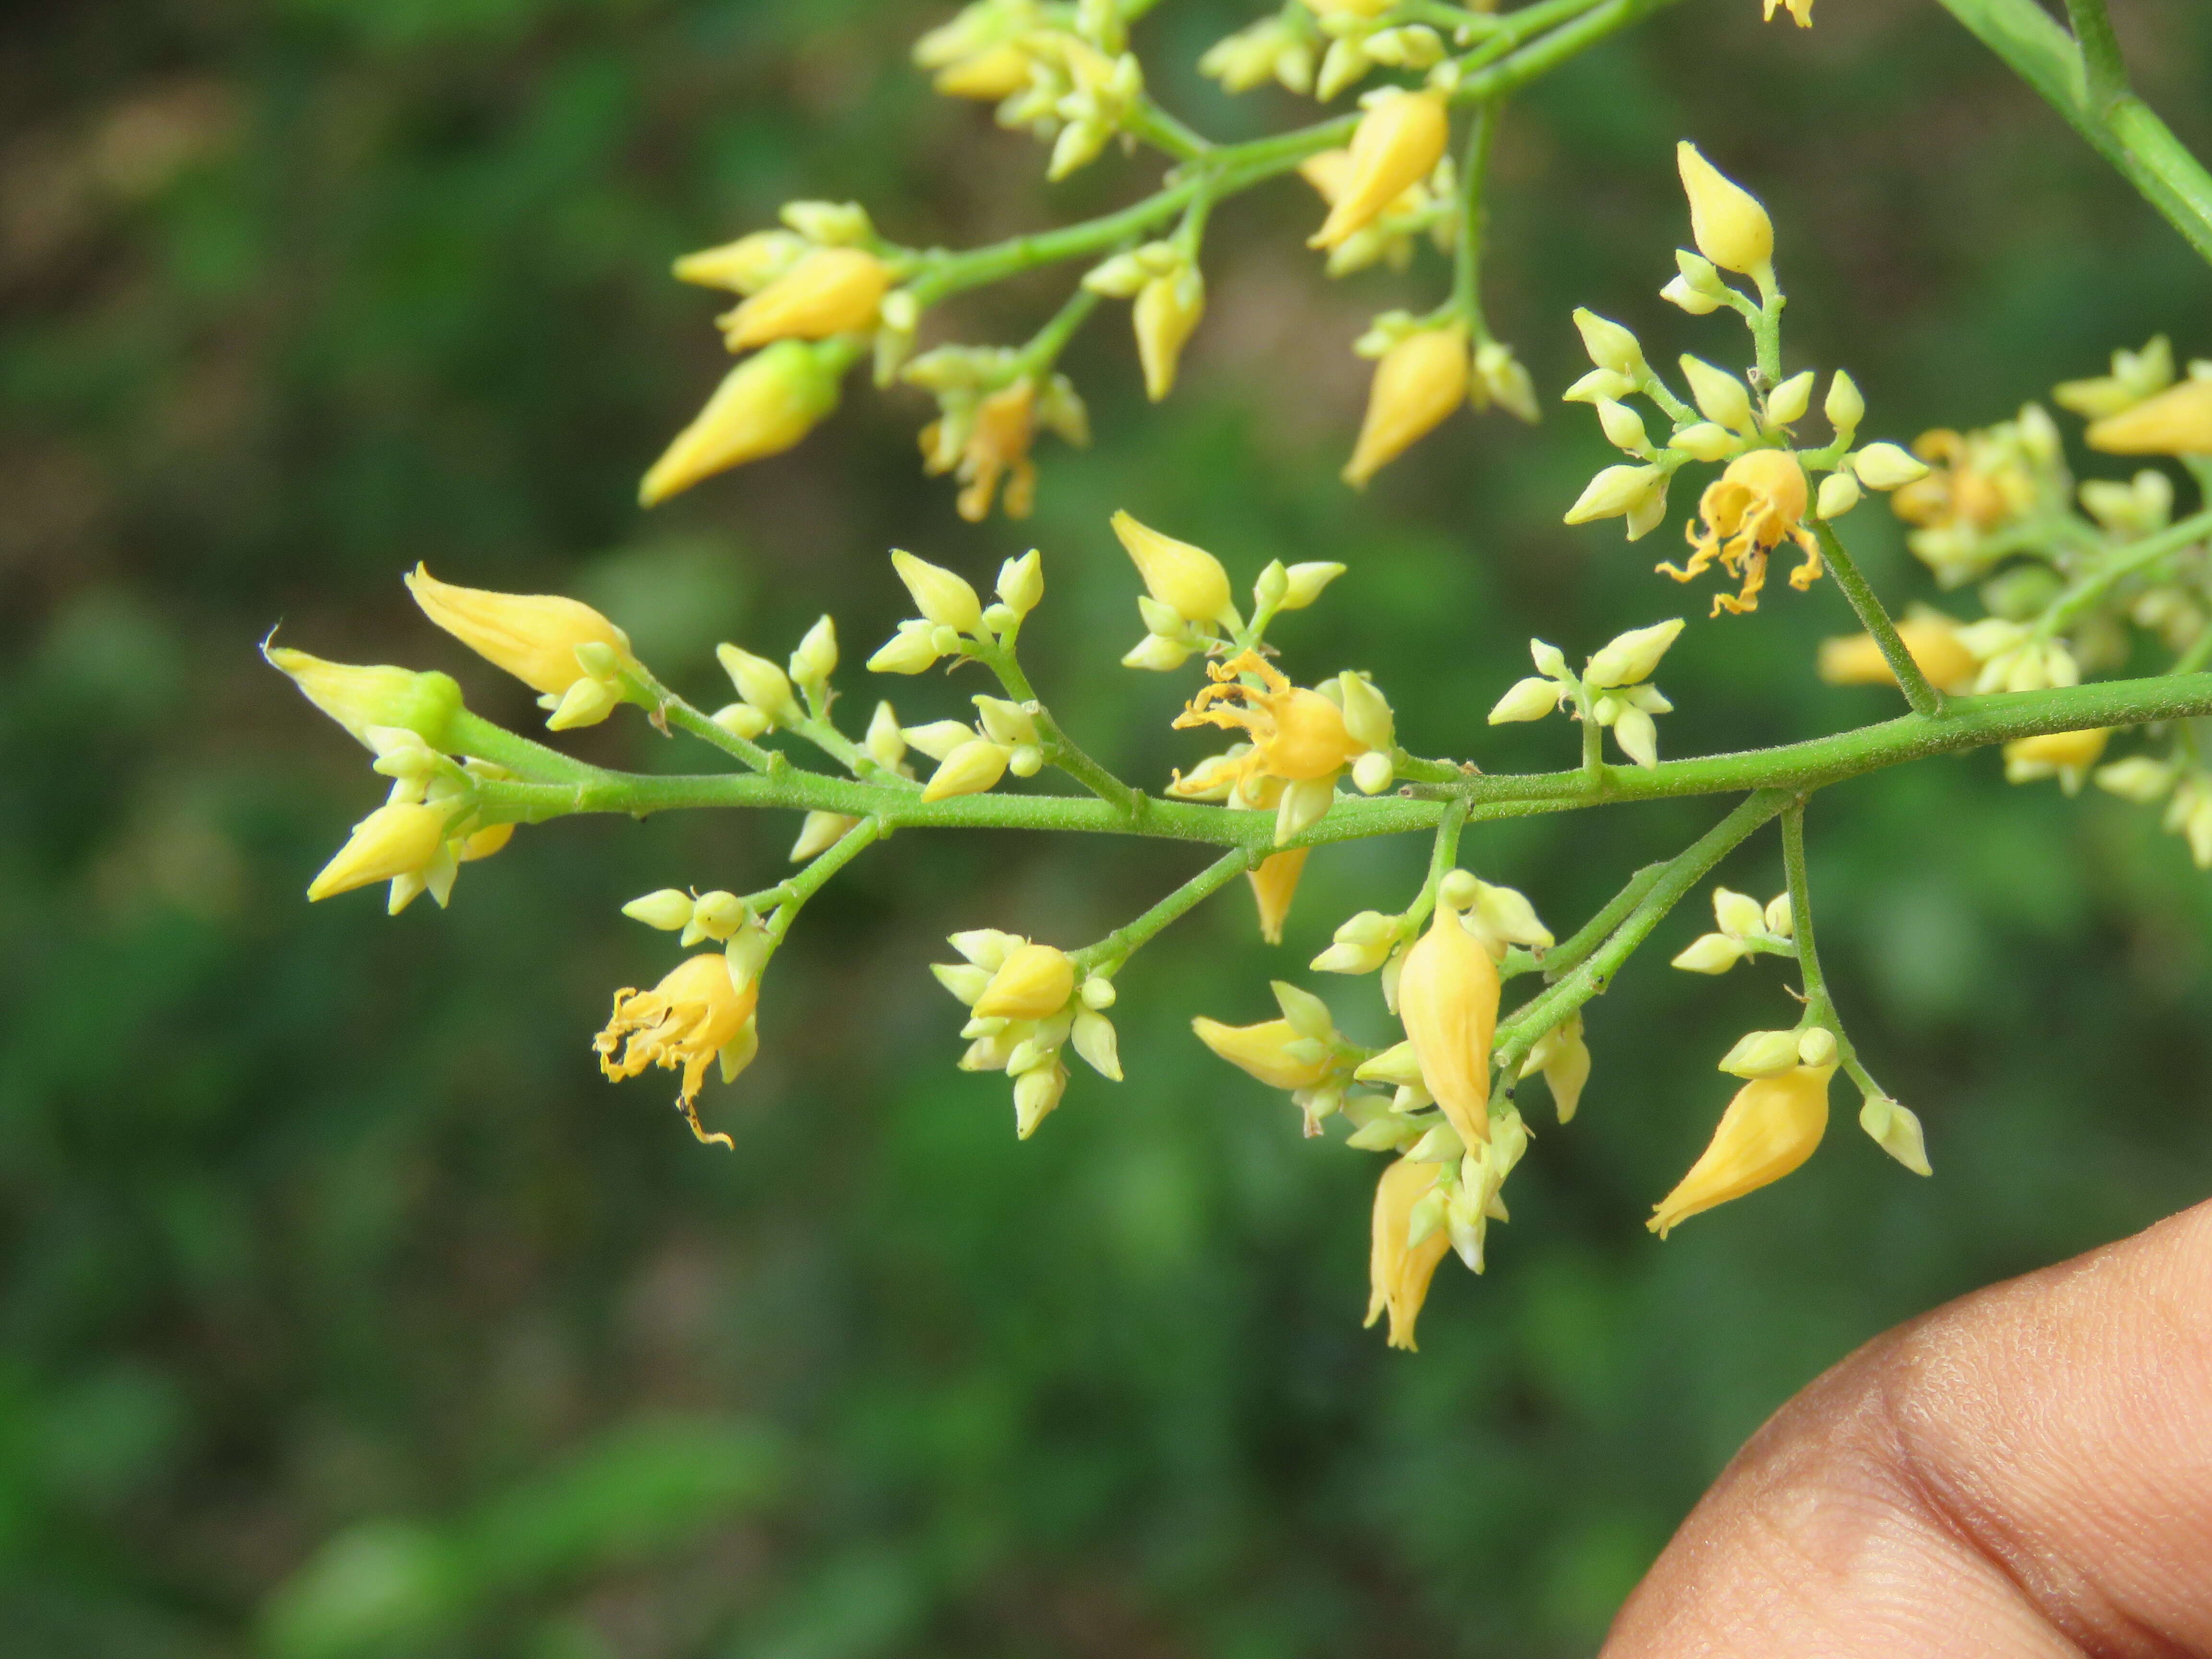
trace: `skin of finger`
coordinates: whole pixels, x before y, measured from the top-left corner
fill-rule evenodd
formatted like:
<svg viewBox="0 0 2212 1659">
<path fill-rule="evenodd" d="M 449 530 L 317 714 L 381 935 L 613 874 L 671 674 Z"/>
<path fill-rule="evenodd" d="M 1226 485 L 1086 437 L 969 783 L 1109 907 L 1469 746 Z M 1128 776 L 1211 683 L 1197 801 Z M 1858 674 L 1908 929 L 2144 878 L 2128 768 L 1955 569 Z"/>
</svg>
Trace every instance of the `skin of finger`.
<svg viewBox="0 0 2212 1659">
<path fill-rule="evenodd" d="M 2105 1249 L 1964 1298 L 1869 1343 L 1792 1401 L 1738 1455 L 1620 1613 L 1602 1659 L 1881 1655 L 1882 1659 L 2076 1654 L 2144 1659 L 2212 1649 L 2212 1203 Z"/>
</svg>

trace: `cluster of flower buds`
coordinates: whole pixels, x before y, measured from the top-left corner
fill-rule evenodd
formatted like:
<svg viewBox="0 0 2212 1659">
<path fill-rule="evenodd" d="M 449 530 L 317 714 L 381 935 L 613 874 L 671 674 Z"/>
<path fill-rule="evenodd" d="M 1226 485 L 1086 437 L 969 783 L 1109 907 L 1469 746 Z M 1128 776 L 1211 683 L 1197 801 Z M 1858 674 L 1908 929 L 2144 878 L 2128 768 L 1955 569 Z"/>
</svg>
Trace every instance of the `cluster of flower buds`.
<svg viewBox="0 0 2212 1659">
<path fill-rule="evenodd" d="M 870 335 L 877 336 L 879 361 L 895 361 L 911 343 L 919 313 L 910 295 L 891 289 L 915 264 L 913 255 L 879 239 L 865 210 L 857 204 L 803 201 L 785 204 L 781 228 L 761 231 L 677 259 L 672 270 L 679 280 L 740 295 L 742 302 L 715 320 L 727 349 L 746 356 L 725 378 L 703 409 L 646 473 L 639 489 L 641 505 L 653 506 L 720 471 L 794 447 L 838 404 L 840 380 Z"/>
<path fill-rule="evenodd" d="M 1611 730 L 1623 753 L 1641 768 L 1654 769 L 1657 764 L 1656 716 L 1672 711 L 1673 705 L 1649 678 L 1686 624 L 1679 618 L 1621 634 L 1588 659 L 1582 674 L 1574 674 L 1559 649 L 1540 640 L 1530 641 L 1531 657 L 1539 673 L 1515 683 L 1488 713 L 1489 725 L 1540 720 L 1566 703 L 1574 706 L 1577 718 Z"/>
<path fill-rule="evenodd" d="M 1044 593 L 1041 556 L 1036 550 L 1001 565 L 993 604 L 986 608 L 972 586 L 955 573 L 896 549 L 891 562 L 921 615 L 899 623 L 894 635 L 867 662 L 871 672 L 918 675 L 946 656 L 963 657 L 980 647 L 1010 642 Z M 989 790 L 1009 772 L 1025 778 L 1041 770 L 1045 757 L 1036 706 L 978 694 L 973 700 L 979 716 L 974 726 L 950 720 L 902 729 L 888 702 L 879 705 L 866 737 L 866 751 L 878 767 L 902 773 L 902 756 L 908 746 L 939 763 L 921 792 L 925 801 Z"/>
<path fill-rule="evenodd" d="M 1818 375 L 1809 369 L 1771 384 L 1756 374 L 1748 381 L 1692 355 L 1679 359 L 1689 398 L 1680 397 L 1653 368 L 1633 331 L 1582 309 L 1574 317 L 1594 366 L 1565 396 L 1593 405 L 1607 441 L 1632 458 L 1595 474 L 1564 519 L 1571 525 L 1620 516 L 1632 541 L 1664 521 L 1672 476 L 1689 462 L 1727 463 L 1722 476 L 1702 492 L 1697 520 L 1685 528 L 1692 555 L 1683 567 L 1661 563 L 1661 572 L 1686 582 L 1717 562 L 1741 583 L 1738 592 L 1716 596 L 1713 614 L 1755 611 L 1771 555 L 1786 540 L 1803 555 L 1790 583 L 1802 590 L 1820 574 L 1823 561 L 1810 520 L 1832 520 L 1851 512 L 1868 489 L 1890 491 L 1926 478 L 1929 467 L 1894 442 L 1856 443 L 1865 406 L 1854 381 L 1840 369 L 1832 376 L 1821 410 L 1833 435 L 1823 448 L 1797 449 L 1791 429 L 1810 412 Z M 1678 251 L 1676 274 L 1662 296 L 1693 316 L 1732 308 L 1753 331 L 1778 329 L 1783 298 L 1773 269 L 1773 227 L 1763 206 L 1686 142 L 1678 146 L 1679 171 L 1689 205 L 1696 252 Z M 1626 400 L 1643 397 L 1669 422 L 1669 434 L 1655 441 L 1644 417 Z M 1749 277 L 1756 292 L 1746 295 L 1723 273 Z"/>
<path fill-rule="evenodd" d="M 1260 20 L 1215 42 L 1198 60 L 1200 73 L 1218 82 L 1231 95 L 1248 92 L 1272 80 L 1290 92 L 1304 95 L 1314 90 L 1317 62 L 1322 48 L 1314 12 L 1300 0 L 1286 0 L 1277 15 Z"/>
<path fill-rule="evenodd" d="M 1180 240 L 1158 240 L 1109 258 L 1085 276 L 1083 287 L 1109 297 L 1133 301 L 1133 326 L 1148 398 L 1154 402 L 1163 400 L 1172 388 L 1182 349 L 1203 315 L 1206 295 L 1203 278 L 1192 250 Z"/>
<path fill-rule="evenodd" d="M 1138 569 L 1147 592 L 1136 601 L 1146 635 L 1121 659 L 1123 666 L 1159 672 L 1177 670 L 1194 653 L 1212 654 L 1226 649 L 1246 631 L 1244 620 L 1234 603 L 1228 574 L 1217 558 L 1205 550 L 1151 528 L 1124 511 L 1115 513 L 1110 526 Z M 1252 589 L 1254 616 L 1251 636 L 1257 639 L 1276 614 L 1310 607 L 1346 567 L 1334 562 L 1310 562 L 1285 567 L 1277 560 L 1262 569 Z"/>
<path fill-rule="evenodd" d="M 1439 252 L 1449 252 L 1455 244 L 1459 221 L 1455 203 L 1456 179 L 1454 161 L 1449 155 L 1440 156 L 1427 173 L 1407 184 L 1364 223 L 1329 246 L 1325 268 L 1328 275 L 1336 278 L 1382 263 L 1395 271 L 1405 270 L 1415 253 L 1417 238 L 1426 234 Z M 1348 149 L 1334 149 L 1316 153 L 1302 162 L 1297 171 L 1332 210 L 1349 194 L 1355 182 L 1353 155 Z"/>
<path fill-rule="evenodd" d="M 1711 896 L 1717 931 L 1699 936 L 1674 958 L 1671 965 L 1685 971 L 1710 975 L 1723 974 L 1749 956 L 1765 953 L 1796 957 L 1791 906 L 1788 893 L 1778 894 L 1764 907 L 1746 894 L 1717 885 Z"/>
<path fill-rule="evenodd" d="M 491 856 L 512 838 L 513 822 L 485 822 L 477 803 L 475 785 L 509 775 L 485 760 L 458 757 L 453 728 L 465 714 L 459 686 L 447 676 L 386 666 L 357 666 L 330 662 L 289 647 L 264 647 L 265 658 L 375 756 L 372 769 L 394 781 L 386 805 L 357 824 L 343 848 L 313 879 L 308 896 L 317 899 L 389 881 L 389 909 L 395 915 L 425 891 L 441 907 L 447 902 L 459 864 Z M 623 631 L 591 607 L 559 596 L 510 594 L 444 584 L 419 566 L 404 578 L 410 594 L 430 621 L 535 690 L 554 730 L 597 723 L 624 701 L 653 707 L 654 694 Z"/>
<path fill-rule="evenodd" d="M 933 72 L 935 89 L 945 95 L 997 103 L 1000 125 L 1030 131 L 1054 146 L 1047 177 L 1058 180 L 1094 160 L 1115 136 L 1123 132 L 1143 96 L 1142 66 L 1126 48 L 1126 25 L 1114 0 L 1080 0 L 1073 8 L 1042 4 L 1039 0 L 975 0 L 953 19 L 921 37 L 912 52 L 917 66 Z"/>
<path fill-rule="evenodd" d="M 1068 1046 L 1098 1073 L 1114 1082 L 1122 1080 L 1115 1029 L 1104 1012 L 1115 997 L 1110 978 L 1081 972 L 1074 958 L 1056 948 L 996 930 L 979 929 L 952 935 L 948 941 L 963 959 L 960 963 L 933 964 L 933 975 L 972 1014 L 962 1034 L 970 1043 L 959 1065 L 964 1071 L 1000 1071 L 1012 1077 L 1018 1136 L 1026 1139 L 1059 1103 L 1069 1078 L 1060 1051 Z"/>
<path fill-rule="evenodd" d="M 956 503 L 962 517 L 975 523 L 988 516 L 1004 484 L 1004 509 L 1012 519 L 1027 517 L 1035 503 L 1036 467 L 1030 453 L 1041 427 L 1079 448 L 1089 443 L 1089 416 L 1082 399 L 1064 374 L 1036 372 L 1027 366 L 1022 352 L 1007 348 L 946 345 L 924 354 L 906 365 L 901 378 L 933 395 L 939 414 L 919 435 L 925 471 L 933 477 L 950 472 L 963 487 Z"/>
</svg>

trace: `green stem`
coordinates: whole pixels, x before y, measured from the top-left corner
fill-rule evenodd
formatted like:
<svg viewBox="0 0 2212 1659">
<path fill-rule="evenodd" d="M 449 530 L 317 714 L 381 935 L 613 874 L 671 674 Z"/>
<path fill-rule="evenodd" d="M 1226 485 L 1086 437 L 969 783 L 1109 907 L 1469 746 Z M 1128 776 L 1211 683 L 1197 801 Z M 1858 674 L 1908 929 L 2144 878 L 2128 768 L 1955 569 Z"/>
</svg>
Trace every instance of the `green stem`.
<svg viewBox="0 0 2212 1659">
<path fill-rule="evenodd" d="M 2039 638 L 2051 638 L 2099 602 L 2115 583 L 2130 574 L 2188 547 L 2191 544 L 2212 535 L 2212 508 L 2191 516 L 2144 539 L 2112 550 L 2096 567 L 2082 574 L 2047 609 L 2037 623 L 2034 634 Z"/>
<path fill-rule="evenodd" d="M 881 817 L 884 828 L 1001 829 L 1127 834 L 1240 848 L 1264 855 L 1273 851 L 1274 813 L 1150 797 L 1136 817 L 1103 799 L 989 792 L 925 803 L 913 792 L 808 772 L 777 756 L 767 772 L 684 776 L 640 775 L 586 769 L 562 782 L 483 781 L 477 787 L 487 822 L 539 822 L 573 813 L 758 807 Z M 2199 672 L 1950 699 L 1941 719 L 1913 714 L 1839 734 L 1747 753 L 1662 762 L 1656 769 L 1609 768 L 1606 802 L 1645 800 L 1763 789 L 1804 792 L 1917 759 L 1997 744 L 2029 736 L 2212 715 L 2212 673 Z M 1585 773 L 1474 775 L 1420 797 L 1340 798 L 1324 817 L 1289 843 L 1310 848 L 1436 828 L 1451 804 L 1464 800 L 1470 822 L 1579 810 L 1593 804 Z"/>
<path fill-rule="evenodd" d="M 1046 759 L 1132 820 L 1144 813 L 1149 799 L 1143 793 L 1121 781 L 1068 737 L 1036 695 L 1018 662 L 1012 639 L 996 643 L 978 643 L 974 653 L 991 669 L 1012 699 L 1025 707 L 1037 726 Z"/>
<path fill-rule="evenodd" d="M 617 776 L 504 729 L 463 708 L 447 727 L 446 745 L 452 752 L 496 764 L 533 783 L 583 783 Z"/>
<path fill-rule="evenodd" d="M 1790 795 L 1780 790 L 1760 790 L 1750 795 L 1696 842 L 1666 863 L 1601 945 L 1583 963 L 1525 1004 L 1497 1029 L 1492 1061 L 1498 1074 L 1510 1083 L 1518 1076 L 1522 1063 L 1538 1038 L 1607 988 L 1615 973 L 1677 902 L 1687 895 L 1722 858 L 1787 805 Z"/>
<path fill-rule="evenodd" d="M 1139 104 L 1128 130 L 1139 138 L 1182 161 L 1194 161 L 1210 154 L 1216 146 L 1147 97 Z"/>
<path fill-rule="evenodd" d="M 1095 290 L 1079 285 L 1056 313 L 1042 327 L 1018 355 L 1015 375 L 1042 376 L 1049 372 L 1071 338 L 1103 298 Z"/>
<path fill-rule="evenodd" d="M 1941 714 L 1946 707 L 1944 696 L 1930 684 L 1905 647 L 1884 607 L 1829 524 L 1821 520 L 1814 525 L 1822 551 L 1838 586 L 1842 590 L 1864 628 L 1875 640 L 1911 708 L 1918 714 L 1929 717 Z"/>
<path fill-rule="evenodd" d="M 758 772 L 767 772 L 780 766 L 789 767 L 788 758 L 723 728 L 701 710 L 663 688 L 660 712 L 664 720 L 715 746 Z"/>
<path fill-rule="evenodd" d="M 1134 951 L 1237 875 L 1250 871 L 1258 860 L 1252 853 L 1242 848 L 1231 850 L 1127 925 L 1091 945 L 1071 954 L 1080 973 L 1096 973 L 1110 978 Z"/>
<path fill-rule="evenodd" d="M 1479 344 L 1490 337 L 1480 297 L 1480 272 L 1485 220 L 1483 189 L 1498 113 L 1495 103 L 1485 103 L 1476 106 L 1471 118 L 1459 184 L 1459 234 L 1455 259 L 1453 304 Z"/>
<path fill-rule="evenodd" d="M 1572 936 L 1547 951 L 1535 966 L 1540 967 L 1547 981 L 1555 981 L 1583 963 L 1643 900 L 1666 872 L 1668 866 L 1663 861 L 1652 863 L 1638 871 L 1613 898 Z"/>
<path fill-rule="evenodd" d="M 2104 0 L 2066 0 L 2066 8 L 2085 70 L 2085 88 L 2090 107 L 2097 114 L 2108 117 L 2113 106 L 2129 90 L 2127 73 L 2119 45 Z"/>
<path fill-rule="evenodd" d="M 2091 74 L 2075 40 L 2033 0 L 1941 0 L 1944 6 L 2051 105 L 2180 232 L 2202 257 L 2212 261 L 2212 175 L 2138 96 L 2125 91 L 2102 106 L 2091 91 Z"/>
<path fill-rule="evenodd" d="M 1456 866 L 1458 841 L 1468 815 L 1467 802 L 1449 803 L 1437 823 L 1430 862 L 1423 887 L 1403 914 L 1405 933 L 1409 936 L 1424 924 L 1434 908 L 1443 877 Z"/>
<path fill-rule="evenodd" d="M 781 885 L 781 901 L 764 928 L 771 952 L 782 943 L 801 908 L 827 881 L 884 833 L 884 826 L 875 817 L 864 818 L 830 847 L 808 863 L 801 872 Z"/>
<path fill-rule="evenodd" d="M 1780 343 L 1781 319 L 1787 299 L 1778 286 L 1771 265 L 1763 269 L 1753 277 L 1759 293 L 1759 302 L 1752 316 L 1756 361 L 1763 380 L 1762 398 L 1780 385 L 1783 377 Z"/>
<path fill-rule="evenodd" d="M 1807 797 L 1800 796 L 1792 800 L 1783 811 L 1783 844 L 1791 915 L 1791 933 L 1805 992 L 1807 1019 L 1830 1030 L 1837 1037 L 1840 1053 L 1846 1045 L 1817 953 L 1804 844 L 1803 819 Z"/>
</svg>

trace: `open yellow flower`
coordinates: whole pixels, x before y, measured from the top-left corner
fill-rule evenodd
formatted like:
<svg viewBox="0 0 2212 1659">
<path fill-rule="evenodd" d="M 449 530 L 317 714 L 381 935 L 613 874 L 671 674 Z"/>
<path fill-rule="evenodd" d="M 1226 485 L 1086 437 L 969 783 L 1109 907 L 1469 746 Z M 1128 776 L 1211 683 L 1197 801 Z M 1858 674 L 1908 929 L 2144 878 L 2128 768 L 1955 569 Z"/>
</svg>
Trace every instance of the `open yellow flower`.
<svg viewBox="0 0 2212 1659">
<path fill-rule="evenodd" d="M 699 1122 L 695 1104 L 709 1063 L 721 1057 L 726 1076 L 749 1059 L 759 987 L 757 976 L 740 988 L 724 954 L 708 951 L 685 960 L 648 992 L 625 988 L 617 993 L 610 1021 L 593 1042 L 605 1076 L 617 1080 L 637 1076 L 650 1065 L 683 1072 L 679 1103 L 696 1136 L 703 1142 L 734 1146 L 728 1134 L 707 1133 Z"/>
<path fill-rule="evenodd" d="M 1178 730 L 1207 724 L 1243 732 L 1251 742 L 1207 762 L 1170 787 L 1169 793 L 1188 798 L 1220 792 L 1248 805 L 1276 805 L 1278 811 L 1276 842 L 1279 846 L 1325 815 L 1334 798 L 1335 782 L 1347 765 L 1370 748 L 1349 731 L 1342 708 L 1316 690 L 1297 687 L 1256 653 L 1248 650 L 1225 662 L 1209 665 L 1211 680 L 1172 723 Z"/>
<path fill-rule="evenodd" d="M 1436 1270 L 1451 1245 L 1446 1229 L 1438 1225 L 1418 1244 L 1407 1243 L 1412 1210 L 1435 1188 L 1441 1166 L 1402 1158 L 1394 1160 L 1378 1181 L 1373 1212 L 1370 1255 L 1370 1298 L 1364 1325 L 1371 1327 L 1388 1311 L 1389 1346 L 1411 1351 L 1417 1349 L 1416 1323 Z"/>
<path fill-rule="evenodd" d="M 1656 568 L 1679 581 L 1688 582 L 1717 561 L 1742 584 L 1737 595 L 1717 594 L 1711 615 L 1755 611 L 1771 553 L 1784 540 L 1796 542 L 1804 560 L 1790 574 L 1790 585 L 1802 592 L 1822 572 L 1818 541 L 1802 522 L 1809 501 L 1806 476 L 1794 455 L 1785 451 L 1760 448 L 1737 457 L 1701 495 L 1700 524 L 1685 527 L 1692 554 L 1683 568 L 1663 562 Z"/>
<path fill-rule="evenodd" d="M 1663 1238 L 1679 1223 L 1782 1178 L 1801 1166 L 1818 1146 L 1828 1121 L 1827 1085 L 1837 1067 L 1833 1062 L 1820 1066 L 1799 1066 L 1782 1073 L 1747 1082 L 1731 1100 L 1708 1146 L 1685 1176 L 1658 1206 L 1646 1226 Z"/>
</svg>

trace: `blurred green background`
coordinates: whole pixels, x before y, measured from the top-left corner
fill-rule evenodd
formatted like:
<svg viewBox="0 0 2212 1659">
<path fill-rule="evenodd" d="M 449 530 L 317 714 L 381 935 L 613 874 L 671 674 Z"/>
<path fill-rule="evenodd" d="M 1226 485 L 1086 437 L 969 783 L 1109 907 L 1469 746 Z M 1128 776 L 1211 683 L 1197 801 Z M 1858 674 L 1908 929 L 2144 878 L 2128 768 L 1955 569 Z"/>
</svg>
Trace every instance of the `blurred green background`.
<svg viewBox="0 0 2212 1659">
<path fill-rule="evenodd" d="M 1047 444 L 1037 517 L 969 527 L 914 463 L 922 399 L 863 392 L 803 448 L 640 516 L 634 479 L 722 372 L 708 295 L 665 279 L 671 256 L 765 223 L 789 197 L 862 198 L 903 241 L 969 243 L 1127 200 L 1156 171 L 1115 158 L 1048 190 L 1035 145 L 928 93 L 902 54 L 942 9 L 900 0 L 79 0 L 0 22 L 0 1648 L 28 1659 L 359 1659 L 1579 1654 L 1743 1435 L 1819 1370 L 1898 1318 L 2148 1223 L 2212 1187 L 2206 883 L 2142 811 L 2002 785 L 1990 755 L 1925 763 L 1820 799 L 1813 874 L 1839 998 L 1879 1076 L 1924 1116 L 1937 1179 L 1904 1175 L 1850 1126 L 1790 1181 L 1655 1243 L 1639 1223 L 1702 1144 L 1730 1085 L 1711 1067 L 1737 1032 L 1789 1013 L 1773 969 L 1696 980 L 1663 964 L 1706 921 L 1687 908 L 1589 1016 L 1596 1073 L 1572 1129 L 1537 1128 L 1486 1279 L 1444 1269 L 1412 1358 L 1360 1330 L 1371 1158 L 1297 1136 L 1292 1109 L 1198 1048 L 1190 1014 L 1252 1020 L 1352 908 L 1402 902 L 1424 849 L 1376 844 L 1316 856 L 1284 950 L 1261 947 L 1241 891 L 1208 904 L 1123 977 L 1123 1086 L 1083 1076 L 1034 1142 L 1015 1143 L 1004 1081 L 957 1073 L 958 1012 L 921 969 L 959 926 L 1093 939 L 1196 866 L 1179 848 L 909 834 L 866 859 L 815 904 L 769 983 L 760 1063 L 706 1104 L 737 1155 L 696 1147 L 655 1083 L 604 1084 L 587 1047 L 615 986 L 652 982 L 675 954 L 616 907 L 658 885 L 764 885 L 795 825 L 699 817 L 550 825 L 465 872 L 450 913 L 300 893 L 382 784 L 253 653 L 266 630 L 330 657 L 448 667 L 483 713 L 528 721 L 526 696 L 420 621 L 396 580 L 418 557 L 448 580 L 590 598 L 673 680 L 712 700 L 718 638 L 780 656 L 829 607 L 855 664 L 903 609 L 883 555 L 896 542 L 977 575 L 1036 542 L 1051 590 L 1030 631 L 1039 679 L 1086 744 L 1150 781 L 1204 748 L 1165 727 L 1182 685 L 1113 665 L 1138 629 L 1114 507 L 1212 547 L 1246 580 L 1271 556 L 1347 562 L 1331 601 L 1278 630 L 1301 676 L 1376 668 L 1413 747 L 1503 768 L 1558 763 L 1570 735 L 1480 723 L 1534 632 L 1575 650 L 1687 606 L 1616 530 L 1557 523 L 1603 450 L 1584 411 L 1556 407 L 1540 429 L 1462 416 L 1358 498 L 1337 484 L 1367 372 L 1346 349 L 1370 312 L 1439 295 L 1440 265 L 1326 284 L 1298 242 L 1316 210 L 1294 180 L 1221 210 L 1208 255 L 1212 308 L 1167 406 L 1145 408 L 1118 305 L 1071 352 L 1099 438 L 1080 455 Z M 1656 354 L 1741 347 L 1656 301 L 1683 224 L 1668 147 L 1690 135 L 1772 204 L 1791 294 L 1790 364 L 1847 362 L 1887 436 L 1988 420 L 2158 330 L 2212 353 L 2206 276 L 2166 228 L 1932 4 L 1825 0 L 1815 31 L 1758 25 L 1754 0 L 1696 0 L 1564 71 L 1513 109 L 1499 146 L 1492 312 L 1552 398 L 1581 368 L 1566 313 L 1584 302 L 1640 327 Z M 1671 753 L 1787 740 L 1887 714 L 1885 693 L 1819 687 L 1806 665 L 1847 613 L 1829 582 L 1734 623 L 1695 623 L 1668 661 Z M 1465 854 L 1565 928 L 1718 813 L 1698 801 L 1479 829 Z M 1246 9 L 1175 0 L 1139 35 L 1167 103 L 1224 137 L 1298 118 L 1277 94 L 1226 101 L 1190 65 Z M 2202 147 L 2212 15 L 2185 0 L 2118 6 L 2146 92 Z M 961 307 L 962 338 L 1018 338 L 1064 292 L 1064 272 Z M 574 747 L 631 766 L 701 769 L 714 757 L 617 719 Z M 1874 508 L 1848 528 L 1894 599 L 1931 595 Z M 1373 981 L 1322 982 L 1348 1030 L 1380 1032 Z M 1721 872 L 1763 899 L 1781 884 L 1771 836 Z M 954 713 L 961 685 L 896 684 L 908 720 Z"/>
</svg>

